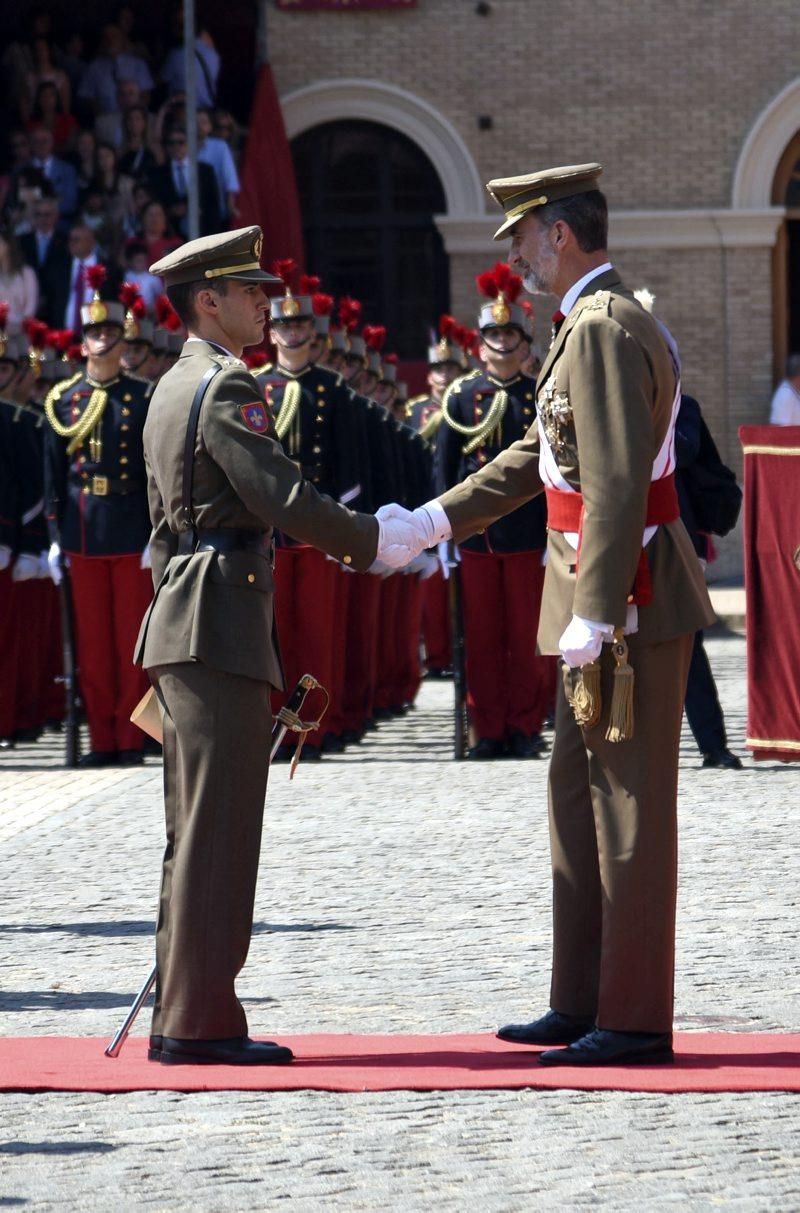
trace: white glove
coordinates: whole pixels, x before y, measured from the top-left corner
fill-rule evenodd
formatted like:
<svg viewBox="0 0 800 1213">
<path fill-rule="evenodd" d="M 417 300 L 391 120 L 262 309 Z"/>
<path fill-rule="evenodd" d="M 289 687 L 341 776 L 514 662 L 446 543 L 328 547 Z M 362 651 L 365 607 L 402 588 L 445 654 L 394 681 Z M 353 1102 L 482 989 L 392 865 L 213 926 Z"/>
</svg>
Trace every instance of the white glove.
<svg viewBox="0 0 800 1213">
<path fill-rule="evenodd" d="M 147 544 L 142 552 L 140 563 L 140 568 L 143 570 L 147 570 L 152 569 L 152 565 L 149 544 Z"/>
<path fill-rule="evenodd" d="M 12 552 L 11 548 L 5 545 L 0 545 L 0 571 L 7 569 L 10 563 Z"/>
<path fill-rule="evenodd" d="M 60 585 L 62 578 L 62 570 L 60 564 L 60 560 L 61 550 L 59 544 L 53 543 L 50 547 L 47 557 L 49 572 L 53 582 L 56 586 Z"/>
<path fill-rule="evenodd" d="M 38 560 L 38 569 L 37 578 L 50 580 L 50 570 L 47 550 L 44 550 L 39 553 Z"/>
<path fill-rule="evenodd" d="M 17 558 L 12 569 L 12 581 L 17 582 L 21 582 L 36 579 L 39 575 L 39 560 L 38 556 L 26 553 L 22 553 Z"/>
<path fill-rule="evenodd" d="M 452 562 L 450 547 L 447 540 L 443 540 L 437 544 L 437 557 L 442 575 L 445 580 L 449 580 L 452 566 L 460 562 L 460 553 L 457 546 L 453 544 L 452 553 Z"/>
<path fill-rule="evenodd" d="M 367 570 L 367 573 L 385 578 L 391 575 L 395 572 L 395 569 L 381 562 L 377 558 Z"/>
<path fill-rule="evenodd" d="M 614 626 L 586 620 L 574 615 L 559 640 L 559 649 L 566 664 L 572 668 L 580 667 L 594 661 L 599 657 L 604 639 L 612 639 Z"/>
<path fill-rule="evenodd" d="M 421 582 L 426 580 L 439 570 L 440 567 L 438 558 L 428 551 L 423 551 L 411 561 L 409 565 L 404 569 L 404 573 L 415 574 L 419 574 Z"/>
<path fill-rule="evenodd" d="M 447 515 L 437 501 L 433 500 L 411 512 L 395 503 L 381 507 L 376 513 L 380 528 L 378 558 L 393 568 L 402 568 L 422 550 L 435 546 L 439 541 L 450 537 L 452 533 Z"/>
</svg>

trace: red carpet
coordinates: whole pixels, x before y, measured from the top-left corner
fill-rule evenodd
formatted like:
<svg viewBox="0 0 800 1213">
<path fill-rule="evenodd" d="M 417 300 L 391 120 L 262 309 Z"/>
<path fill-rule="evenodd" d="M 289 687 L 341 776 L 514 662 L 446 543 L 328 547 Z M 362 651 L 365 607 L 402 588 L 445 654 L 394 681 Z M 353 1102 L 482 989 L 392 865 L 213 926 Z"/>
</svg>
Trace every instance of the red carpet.
<svg viewBox="0 0 800 1213">
<path fill-rule="evenodd" d="M 318 1090 L 342 1092 L 405 1090 L 510 1089 L 527 1087 L 666 1092 L 767 1091 L 800 1091 L 800 1034 L 754 1033 L 677 1033 L 675 1041 L 677 1057 L 674 1065 L 585 1069 L 545 1068 L 536 1063 L 536 1050 L 502 1043 L 489 1034 L 408 1036 L 404 1035 L 366 1036 L 338 1034 L 279 1037 L 295 1051 L 296 1059 L 291 1066 L 262 1068 L 166 1066 L 146 1061 L 146 1038 L 130 1037 L 116 1061 L 103 1056 L 107 1039 L 56 1037 L 0 1037 L 0 1090 L 126 1092 L 140 1090 Z"/>
</svg>

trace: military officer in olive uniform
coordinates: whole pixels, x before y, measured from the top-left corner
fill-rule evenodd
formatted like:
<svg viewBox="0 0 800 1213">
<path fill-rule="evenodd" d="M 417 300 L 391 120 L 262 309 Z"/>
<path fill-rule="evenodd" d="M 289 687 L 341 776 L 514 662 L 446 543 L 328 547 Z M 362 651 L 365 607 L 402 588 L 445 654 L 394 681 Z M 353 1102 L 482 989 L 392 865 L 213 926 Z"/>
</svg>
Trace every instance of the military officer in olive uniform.
<svg viewBox="0 0 800 1213">
<path fill-rule="evenodd" d="M 452 534 L 460 542 L 546 490 L 548 505 L 548 560 L 539 633 L 540 649 L 563 657 L 550 774 L 550 825 L 554 907 L 554 950 L 549 1012 L 536 1021 L 500 1030 L 505 1040 L 549 1047 L 539 1057 L 546 1064 L 588 1065 L 671 1061 L 677 852 L 676 806 L 679 741 L 685 689 L 694 633 L 714 618 L 699 562 L 680 517 L 674 482 L 674 423 L 681 391 L 676 354 L 666 330 L 633 299 L 607 258 L 607 206 L 598 186 L 601 166 L 593 163 L 494 181 L 488 187 L 507 215 L 496 237 L 512 236 L 511 266 L 523 275 L 527 289 L 562 297 L 553 340 L 539 375 L 536 423 L 525 436 L 461 484 L 406 517 L 405 543 L 415 549 Z M 405 516 L 397 507 L 387 507 L 378 516 L 398 523 Z"/>
<path fill-rule="evenodd" d="M 535 759 L 545 750 L 540 728 L 552 707 L 556 679 L 552 659 L 536 654 L 532 640 L 538 625 L 544 578 L 542 558 L 546 544 L 546 511 L 543 497 L 537 497 L 460 544 L 468 710 L 475 741 L 469 752 L 472 759 L 520 758 Z M 479 312 L 480 355 L 485 367 L 456 379 L 445 392 L 437 438 L 436 489 L 444 493 L 524 436 L 534 420 L 536 382 L 521 371 L 531 345 L 526 314 L 516 300 L 523 283 L 502 262 L 477 278 L 479 288 L 489 298 Z"/>
<path fill-rule="evenodd" d="M 142 763 L 143 733 L 129 721 L 131 713 L 147 687 L 146 679 L 130 660 L 141 618 L 152 596 L 148 548 L 149 526 L 142 438 L 152 384 L 122 372 L 124 310 L 121 303 L 101 301 L 98 288 L 93 301 L 81 309 L 86 369 L 55 385 L 45 399 L 45 494 L 51 542 L 50 559 L 54 581 L 60 580 L 59 557 L 63 551 L 70 563 L 81 686 L 92 746 L 79 762 L 84 766 L 134 765 Z"/>
<path fill-rule="evenodd" d="M 241 359 L 243 348 L 262 341 L 267 307 L 261 288 L 273 278 L 260 269 L 261 229 L 250 227 L 187 243 L 151 267 L 165 278 L 169 297 L 190 332 L 179 359 L 154 390 L 144 437 L 150 507 L 155 598 L 140 631 L 136 657 L 148 669 L 164 709 L 164 752 L 167 835 L 157 936 L 157 987 L 149 1056 L 164 1063 L 272 1064 L 291 1061 L 291 1051 L 275 1044 L 252 1042 L 234 984 L 249 947 L 270 747 L 270 691 L 283 688 L 281 663 L 273 632 L 274 588 L 271 556 L 273 527 L 305 544 L 316 544 L 341 563 L 364 570 L 375 560 L 381 538 L 388 558 L 393 559 L 392 528 L 320 494 L 295 461 L 281 450 L 270 405 Z"/>
</svg>

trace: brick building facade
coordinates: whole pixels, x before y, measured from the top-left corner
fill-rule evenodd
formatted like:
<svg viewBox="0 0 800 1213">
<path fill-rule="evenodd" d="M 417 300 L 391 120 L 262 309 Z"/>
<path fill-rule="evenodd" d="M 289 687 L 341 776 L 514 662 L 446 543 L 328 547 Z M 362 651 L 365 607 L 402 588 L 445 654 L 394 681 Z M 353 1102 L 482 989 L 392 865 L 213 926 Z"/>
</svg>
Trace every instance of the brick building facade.
<svg viewBox="0 0 800 1213">
<path fill-rule="evenodd" d="M 636 4 L 581 0 L 556 10 L 538 0 L 418 0 L 417 7 L 385 12 L 285 11 L 268 2 L 264 15 L 268 47 L 290 139 L 322 124 L 360 118 L 388 126 L 411 138 L 434 163 L 442 183 L 447 208 L 434 218 L 448 256 L 451 311 L 468 323 L 477 309 L 473 277 L 508 247 L 490 240 L 498 215 L 483 186 L 491 178 L 558 164 L 599 160 L 604 166 L 603 186 L 611 209 L 610 245 L 615 263 L 630 286 L 646 285 L 657 297 L 656 309 L 676 336 L 683 355 L 685 389 L 699 398 L 724 457 L 739 468 L 738 425 L 766 420 L 771 391 L 800 323 L 789 304 L 790 256 L 797 258 L 795 227 L 784 204 L 792 170 L 800 155 L 800 80 L 795 47 L 800 24 L 793 0 L 728 0 L 701 6 L 690 0 L 637 0 Z M 724 575 L 740 567 L 739 546 L 731 536 L 717 570 Z M 549 326 L 549 301 L 535 301 L 543 338 Z"/>
</svg>

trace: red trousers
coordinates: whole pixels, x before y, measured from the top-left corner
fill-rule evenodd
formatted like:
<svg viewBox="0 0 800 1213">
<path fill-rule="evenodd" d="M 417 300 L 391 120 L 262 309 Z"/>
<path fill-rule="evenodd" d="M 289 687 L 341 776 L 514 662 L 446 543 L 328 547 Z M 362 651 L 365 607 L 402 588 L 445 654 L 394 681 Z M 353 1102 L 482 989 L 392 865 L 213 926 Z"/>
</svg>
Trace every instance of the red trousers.
<svg viewBox="0 0 800 1213">
<path fill-rule="evenodd" d="M 394 573 L 380 581 L 380 592 L 377 636 L 376 681 L 374 707 L 381 711 L 401 705 L 399 686 L 401 679 L 400 631 L 401 621 L 399 615 L 402 574 Z"/>
<path fill-rule="evenodd" d="M 62 672 L 60 613 L 57 591 L 48 577 L 10 584 L 11 629 L 9 638 L 10 648 L 7 660 L 13 673 L 7 694 L 3 691 L 0 715 L 7 720 L 9 700 L 13 722 L 10 731 L 40 728 L 48 719 L 62 719 L 64 710 L 64 687 L 56 681 Z M 9 734 L 0 729 L 0 736 Z"/>
<path fill-rule="evenodd" d="M 345 686 L 347 674 L 347 642 L 349 603 L 354 575 L 335 565 L 334 594 L 334 604 L 332 616 L 332 669 L 331 704 L 323 724 L 323 733 L 331 733 L 339 737 L 344 730 L 345 706 Z"/>
<path fill-rule="evenodd" d="M 421 680 L 420 645 L 423 602 L 423 585 L 418 574 L 403 574 L 401 578 L 398 608 L 398 629 L 397 638 L 399 662 L 397 687 L 398 699 L 399 704 L 413 703 L 417 695 Z"/>
<path fill-rule="evenodd" d="M 345 730 L 360 731 L 371 717 L 374 704 L 377 668 L 379 610 L 382 581 L 378 576 L 359 573 L 350 577 L 347 613 L 346 663 L 343 704 L 344 711 L 343 724 Z"/>
<path fill-rule="evenodd" d="M 16 698 L 20 632 L 19 623 L 20 615 L 16 607 L 15 585 L 11 579 L 11 566 L 7 569 L 0 571 L 0 738 L 9 738 L 17 727 L 16 716 Z"/>
<path fill-rule="evenodd" d="M 141 554 L 85 557 L 71 552 L 69 556 L 75 620 L 79 683 L 85 708 L 92 751 L 142 750 L 144 733 L 128 720 L 132 711 L 150 685 L 144 670 L 133 664 L 134 648 L 142 618 L 152 598 L 152 574 L 140 567 Z"/>
<path fill-rule="evenodd" d="M 529 736 L 540 731 L 545 718 L 552 709 L 555 689 L 556 658 L 536 656 L 536 641 L 544 576 L 540 551 L 507 554 L 475 553 L 461 549 L 461 560 L 468 705 L 471 722 L 477 737 L 500 740 L 513 731 Z"/>
<path fill-rule="evenodd" d="M 452 652 L 449 595 L 449 583 L 444 577 L 440 570 L 422 582 L 422 633 L 426 658 L 427 669 L 444 670 L 452 667 Z"/>
<path fill-rule="evenodd" d="M 277 548 L 275 570 L 275 617 L 288 694 L 293 690 L 299 678 L 305 673 L 312 674 L 333 697 L 334 689 L 334 667 L 333 652 L 337 578 L 347 576 L 321 552 L 309 546 Z M 308 734 L 307 743 L 318 746 L 329 726 L 327 714 L 320 730 Z M 316 692 L 308 699 L 308 711 L 316 712 L 322 701 Z M 273 711 L 277 711 L 287 697 L 275 695 L 273 699 Z M 291 734 L 286 744 L 294 740 Z"/>
</svg>

